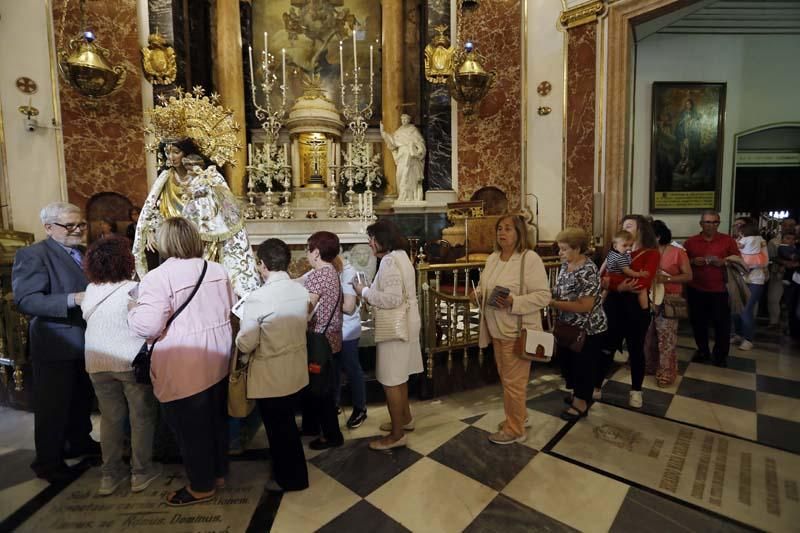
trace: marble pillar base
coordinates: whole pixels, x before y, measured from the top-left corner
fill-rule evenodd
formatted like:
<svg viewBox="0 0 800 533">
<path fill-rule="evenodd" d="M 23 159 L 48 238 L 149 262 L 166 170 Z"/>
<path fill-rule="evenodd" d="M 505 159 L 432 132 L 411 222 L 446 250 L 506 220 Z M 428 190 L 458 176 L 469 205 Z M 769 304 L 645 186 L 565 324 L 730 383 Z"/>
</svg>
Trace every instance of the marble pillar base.
<svg viewBox="0 0 800 533">
<path fill-rule="evenodd" d="M 458 201 L 458 195 L 456 191 L 452 190 L 428 190 L 425 194 L 426 201 L 429 206 L 446 206 L 447 203 Z"/>
</svg>

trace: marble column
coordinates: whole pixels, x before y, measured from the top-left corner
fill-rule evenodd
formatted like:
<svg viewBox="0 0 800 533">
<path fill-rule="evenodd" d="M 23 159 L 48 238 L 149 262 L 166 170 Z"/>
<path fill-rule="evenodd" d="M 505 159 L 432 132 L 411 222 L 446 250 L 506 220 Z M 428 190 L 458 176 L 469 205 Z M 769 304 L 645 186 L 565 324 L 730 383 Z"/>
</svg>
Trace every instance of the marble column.
<svg viewBox="0 0 800 533">
<path fill-rule="evenodd" d="M 246 145 L 244 87 L 239 4 L 239 0 L 216 0 L 215 6 L 214 43 L 214 74 L 216 91 L 221 95 L 221 104 L 233 111 L 233 118 L 241 126 L 237 136 L 241 149 L 237 152 L 234 165 L 225 165 L 224 172 L 233 194 L 241 196 L 245 194 L 245 176 L 246 156 L 244 148 Z"/>
<path fill-rule="evenodd" d="M 426 120 L 424 129 L 427 152 L 425 175 L 427 179 L 428 190 L 451 190 L 453 185 L 452 172 L 452 135 L 451 100 L 446 84 L 432 84 L 426 81 L 424 85 L 423 100 L 424 115 Z M 450 11 L 450 2 L 446 0 L 429 0 L 427 7 L 427 26 L 426 30 L 427 42 L 422 45 L 428 44 L 435 37 L 436 33 L 433 28 L 440 24 L 450 26 L 451 22 Z"/>
<path fill-rule="evenodd" d="M 401 107 L 404 99 L 403 82 L 404 49 L 403 44 L 404 13 L 402 0 L 383 0 L 382 5 L 383 36 L 382 55 L 382 78 L 381 82 L 382 96 L 382 120 L 387 131 L 392 132 L 400 126 Z M 396 178 L 396 167 L 390 150 L 384 145 L 383 153 L 385 178 L 387 183 L 385 193 L 387 197 L 396 197 L 397 193 Z"/>
<path fill-rule="evenodd" d="M 596 20 L 568 29 L 566 107 L 566 170 L 564 186 L 564 226 L 576 226 L 593 233 L 593 201 L 595 170 L 595 137 L 597 25 Z"/>
</svg>

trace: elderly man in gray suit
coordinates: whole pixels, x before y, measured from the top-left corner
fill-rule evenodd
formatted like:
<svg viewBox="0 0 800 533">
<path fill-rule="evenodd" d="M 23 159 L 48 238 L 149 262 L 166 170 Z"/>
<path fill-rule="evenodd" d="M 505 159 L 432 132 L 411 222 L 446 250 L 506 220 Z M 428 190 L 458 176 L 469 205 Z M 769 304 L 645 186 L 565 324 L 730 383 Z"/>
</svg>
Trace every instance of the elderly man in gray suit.
<svg viewBox="0 0 800 533">
<path fill-rule="evenodd" d="M 86 325 L 82 317 L 80 306 L 87 283 L 82 267 L 82 262 L 87 224 L 79 207 L 68 203 L 56 202 L 41 209 L 40 217 L 49 238 L 17 251 L 12 272 L 12 285 L 16 306 L 21 313 L 31 316 L 29 331 L 29 349 L 33 370 L 36 457 L 31 466 L 37 476 L 52 482 L 67 481 L 74 478 L 76 471 L 65 464 L 65 458 L 100 454 L 99 444 L 90 438 L 91 428 L 90 411 L 93 390 L 84 364 L 84 337 Z"/>
</svg>

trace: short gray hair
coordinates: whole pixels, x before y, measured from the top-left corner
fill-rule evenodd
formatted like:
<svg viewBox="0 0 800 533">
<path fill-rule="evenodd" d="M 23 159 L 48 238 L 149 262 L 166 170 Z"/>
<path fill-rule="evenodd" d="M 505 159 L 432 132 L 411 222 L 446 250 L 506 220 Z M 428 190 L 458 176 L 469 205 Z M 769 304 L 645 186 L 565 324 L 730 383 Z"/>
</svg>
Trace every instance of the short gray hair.
<svg viewBox="0 0 800 533">
<path fill-rule="evenodd" d="M 83 211 L 77 206 L 67 202 L 52 202 L 40 210 L 40 220 L 43 225 L 58 222 L 63 214 L 76 212 L 80 214 Z"/>
<path fill-rule="evenodd" d="M 701 212 L 701 215 L 700 220 L 701 222 L 706 215 L 711 215 L 721 219 L 720 214 L 718 211 L 711 209 L 706 209 Z"/>
</svg>

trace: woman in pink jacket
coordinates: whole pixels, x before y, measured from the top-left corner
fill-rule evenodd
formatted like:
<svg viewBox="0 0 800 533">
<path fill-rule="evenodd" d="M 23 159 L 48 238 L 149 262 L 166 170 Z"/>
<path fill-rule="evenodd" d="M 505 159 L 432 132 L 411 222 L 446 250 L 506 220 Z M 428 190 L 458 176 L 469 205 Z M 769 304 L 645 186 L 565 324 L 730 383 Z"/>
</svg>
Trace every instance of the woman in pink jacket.
<svg viewBox="0 0 800 533">
<path fill-rule="evenodd" d="M 166 261 L 156 269 L 149 272 L 140 283 L 137 300 L 128 314 L 129 326 L 134 333 L 156 343 L 152 356 L 151 375 L 155 396 L 162 405 L 165 419 L 176 435 L 189 482 L 187 486 L 167 496 L 167 504 L 173 506 L 189 505 L 212 499 L 217 488 L 223 486 L 228 467 L 227 386 L 226 379 L 232 346 L 232 330 L 229 316 L 235 296 L 226 272 L 220 264 L 202 260 L 203 244 L 195 225 L 182 217 L 166 219 L 156 233 L 158 251 Z M 197 291 L 189 303 L 167 328 L 168 320 L 190 297 L 197 285 Z"/>
</svg>

